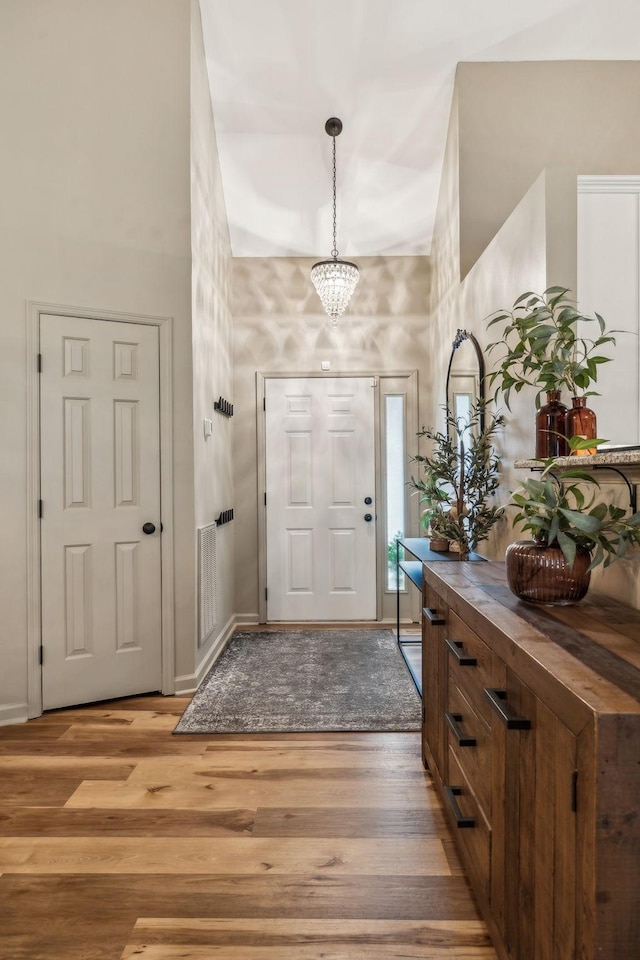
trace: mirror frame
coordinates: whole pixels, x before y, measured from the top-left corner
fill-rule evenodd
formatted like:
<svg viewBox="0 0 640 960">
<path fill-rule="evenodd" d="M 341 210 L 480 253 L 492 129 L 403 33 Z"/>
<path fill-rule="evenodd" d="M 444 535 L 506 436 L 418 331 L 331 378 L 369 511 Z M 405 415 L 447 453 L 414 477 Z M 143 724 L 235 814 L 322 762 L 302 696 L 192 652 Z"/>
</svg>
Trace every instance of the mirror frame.
<svg viewBox="0 0 640 960">
<path fill-rule="evenodd" d="M 464 329 L 458 328 L 456 335 L 453 341 L 451 355 L 449 361 L 446 378 L 445 409 L 446 407 L 447 417 L 451 414 L 449 407 L 449 391 L 451 371 L 456 351 L 466 340 L 470 341 L 475 351 L 478 364 L 478 400 L 484 401 L 485 397 L 484 380 L 485 373 L 484 366 L 484 358 L 479 344 L 474 335 Z M 484 430 L 484 410 L 480 410 L 480 431 Z M 450 429 L 450 425 L 447 420 L 447 435 L 449 435 Z"/>
</svg>

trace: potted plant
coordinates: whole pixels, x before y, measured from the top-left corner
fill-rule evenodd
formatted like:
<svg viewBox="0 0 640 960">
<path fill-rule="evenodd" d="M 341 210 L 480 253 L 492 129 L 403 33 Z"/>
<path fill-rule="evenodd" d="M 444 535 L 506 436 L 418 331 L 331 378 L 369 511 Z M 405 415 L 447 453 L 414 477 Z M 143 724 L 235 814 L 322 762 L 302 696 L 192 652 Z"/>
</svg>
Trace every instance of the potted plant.
<svg viewBox="0 0 640 960">
<path fill-rule="evenodd" d="M 492 448 L 493 438 L 504 423 L 504 416 L 487 417 L 485 413 L 486 404 L 481 400 L 474 402 L 468 418 L 457 418 L 448 412 L 446 418 L 447 433 L 426 427 L 417 436 L 433 441 L 432 451 L 428 456 L 416 455 L 412 459 L 421 466 L 423 477 L 412 477 L 410 483 L 420 493 L 423 509 L 422 521 L 430 529 L 432 549 L 434 539 L 445 539 L 460 555 L 460 559 L 467 559 L 481 541 L 487 539 L 491 528 L 503 514 L 503 508 L 489 502 L 498 487 L 499 460 Z"/>
<path fill-rule="evenodd" d="M 632 513 L 598 498 L 599 485 L 592 473 L 576 468 L 558 470 L 555 458 L 546 459 L 540 477 L 524 480 L 520 488 L 512 494 L 512 502 L 518 509 L 513 523 L 521 523 L 523 529 L 531 531 L 533 538 L 528 541 L 518 541 L 509 545 L 505 557 L 509 587 L 518 597 L 529 602 L 547 604 L 563 604 L 577 602 L 587 593 L 592 569 L 601 564 L 605 567 L 624 556 L 631 547 L 640 545 L 640 512 Z M 579 438 L 571 438 L 570 445 L 575 449 L 590 442 Z M 588 484 L 589 492 L 585 493 L 582 484 Z"/>
<path fill-rule="evenodd" d="M 488 345 L 488 353 L 502 349 L 499 365 L 489 376 L 489 384 L 496 383 L 496 392 L 502 392 L 508 409 L 512 390 L 518 393 L 526 386 L 536 387 L 536 457 L 563 456 L 570 452 L 565 438 L 575 435 L 590 439 L 596 439 L 596 415 L 586 407 L 586 398 L 597 393 L 587 388 L 597 380 L 599 366 L 612 359 L 601 352 L 601 348 L 616 342 L 611 333 L 607 333 L 604 319 L 597 313 L 592 317 L 581 314 L 568 296 L 568 288 L 553 285 L 541 295 L 528 291 L 516 299 L 511 310 L 500 310 L 490 316 L 488 326 L 503 324 L 502 337 Z M 596 324 L 599 333 L 593 338 L 581 336 L 578 324 Z M 561 400 L 561 392 L 564 387 L 572 397 L 572 408 L 569 412 Z M 595 452 L 595 444 L 590 444 L 578 452 Z M 541 397 L 544 392 L 547 402 L 541 407 Z"/>
</svg>

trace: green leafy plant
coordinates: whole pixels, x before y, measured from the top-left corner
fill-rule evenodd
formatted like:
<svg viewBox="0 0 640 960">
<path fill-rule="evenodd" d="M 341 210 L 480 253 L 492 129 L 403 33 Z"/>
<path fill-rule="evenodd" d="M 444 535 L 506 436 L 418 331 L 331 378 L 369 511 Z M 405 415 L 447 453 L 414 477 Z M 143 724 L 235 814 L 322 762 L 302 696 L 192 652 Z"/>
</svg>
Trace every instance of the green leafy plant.
<svg viewBox="0 0 640 960">
<path fill-rule="evenodd" d="M 592 555 L 589 571 L 602 563 L 605 567 L 626 554 L 630 547 L 640 545 L 640 512 L 631 514 L 624 509 L 598 499 L 599 484 L 591 472 L 577 468 L 558 470 L 555 458 L 545 459 L 540 478 L 525 479 L 520 488 L 512 494 L 512 502 L 519 510 L 512 522 L 522 524 L 522 529 L 531 531 L 534 540 L 543 545 L 558 545 L 570 566 L 573 567 L 577 547 L 586 548 Z M 571 438 L 570 443 L 575 450 L 586 443 L 593 445 L 593 441 Z M 586 483 L 590 493 L 585 493 L 583 487 Z"/>
<path fill-rule="evenodd" d="M 561 286 L 551 286 L 541 295 L 531 292 L 524 293 L 516 299 L 511 310 L 500 310 L 490 316 L 488 326 L 504 324 L 501 338 L 489 344 L 487 349 L 489 353 L 502 348 L 503 352 L 497 368 L 488 377 L 489 384 L 497 383 L 496 393 L 502 392 L 508 409 L 512 389 L 518 394 L 525 386 L 537 386 L 536 406 L 540 406 L 540 397 L 544 392 L 566 388 L 572 396 L 595 396 L 596 391 L 587 389 L 597 380 L 599 366 L 613 359 L 600 351 L 606 344 L 615 344 L 614 331 L 607 333 L 605 322 L 598 313 L 591 317 L 579 313 L 574 302 L 568 297 L 569 289 Z M 595 324 L 600 332 L 592 339 L 578 335 L 578 325 L 583 323 Z"/>
<path fill-rule="evenodd" d="M 499 460 L 492 448 L 493 439 L 504 423 L 504 416 L 485 416 L 486 403 L 479 401 L 473 404 L 469 418 L 457 418 L 447 413 L 448 433 L 425 427 L 418 436 L 432 441 L 432 453 L 426 456 L 416 455 L 411 459 L 421 466 L 423 477 L 411 477 L 410 483 L 421 495 L 420 500 L 423 507 L 423 522 L 434 533 L 458 544 L 463 557 L 474 551 L 478 543 L 487 539 L 490 530 L 503 513 L 503 508 L 489 502 L 498 487 Z M 484 416 L 484 428 L 480 427 Z"/>
<path fill-rule="evenodd" d="M 398 539 L 402 538 L 403 534 L 402 531 L 397 531 L 393 538 L 387 543 L 387 559 L 389 568 L 394 570 L 398 559 L 402 559 L 402 548 L 400 548 L 400 555 L 399 557 Z"/>
</svg>

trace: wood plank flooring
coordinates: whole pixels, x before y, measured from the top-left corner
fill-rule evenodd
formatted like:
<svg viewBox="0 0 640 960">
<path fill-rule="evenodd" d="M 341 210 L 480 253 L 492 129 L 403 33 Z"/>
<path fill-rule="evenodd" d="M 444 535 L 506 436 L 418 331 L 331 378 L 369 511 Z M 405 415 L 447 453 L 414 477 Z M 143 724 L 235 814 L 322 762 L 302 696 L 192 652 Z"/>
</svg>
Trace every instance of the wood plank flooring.
<svg viewBox="0 0 640 960">
<path fill-rule="evenodd" d="M 4 960 L 223 960 L 497 960 L 443 820 L 439 801 L 420 762 L 420 734 L 342 734 L 190 736 L 170 734 L 189 698 L 142 697 L 51 713 L 27 724 L 0 728 L 0 957 Z"/>
</svg>

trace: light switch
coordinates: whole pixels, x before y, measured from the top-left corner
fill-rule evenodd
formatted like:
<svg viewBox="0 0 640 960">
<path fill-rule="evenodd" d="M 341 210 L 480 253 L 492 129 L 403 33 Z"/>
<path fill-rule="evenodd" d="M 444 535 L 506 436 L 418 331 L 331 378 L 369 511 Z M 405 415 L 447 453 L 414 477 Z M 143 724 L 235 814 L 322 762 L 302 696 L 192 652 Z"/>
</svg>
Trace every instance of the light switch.
<svg viewBox="0 0 640 960">
<path fill-rule="evenodd" d="M 330 361 L 326 360 L 322 360 L 324 361 L 321 361 L 321 370 L 326 372 L 327 371 L 331 370 L 331 366 Z"/>
<path fill-rule="evenodd" d="M 203 420 L 204 434 L 205 440 L 212 436 L 213 429 L 213 420 L 204 418 L 206 419 Z"/>
</svg>

